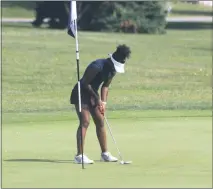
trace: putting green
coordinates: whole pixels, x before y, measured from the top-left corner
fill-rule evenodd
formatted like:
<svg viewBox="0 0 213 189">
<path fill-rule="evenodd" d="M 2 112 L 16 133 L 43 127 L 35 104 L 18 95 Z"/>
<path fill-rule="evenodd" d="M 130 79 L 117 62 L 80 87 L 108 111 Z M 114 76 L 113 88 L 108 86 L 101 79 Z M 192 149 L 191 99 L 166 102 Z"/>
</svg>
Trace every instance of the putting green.
<svg viewBox="0 0 213 189">
<path fill-rule="evenodd" d="M 133 115 L 123 119 L 121 115 L 114 119 L 113 114 L 109 114 L 109 122 L 112 128 L 113 134 L 117 141 L 118 145 L 125 160 L 132 160 L 134 164 L 128 165 L 121 165 L 118 163 L 107 163 L 99 162 L 100 156 L 100 149 L 95 134 L 95 126 L 91 123 L 86 140 L 85 152 L 90 158 L 95 160 L 95 165 L 87 165 L 85 170 L 81 170 L 81 165 L 77 165 L 73 163 L 73 158 L 75 154 L 75 134 L 78 121 L 72 117 L 70 112 L 70 120 L 63 121 L 63 116 L 60 120 L 60 113 L 54 117 L 52 121 L 45 121 L 45 114 L 34 122 L 17 122 L 21 117 L 16 117 L 15 123 L 6 123 L 3 127 L 3 187 L 37 188 L 41 187 L 58 188 L 67 187 L 71 188 L 82 187 L 156 187 L 211 187 L 212 170 L 211 166 L 212 150 L 211 142 L 212 138 L 212 132 L 210 112 L 200 112 L 201 117 L 198 117 L 194 111 L 195 118 L 192 113 L 182 112 L 185 116 L 180 116 L 180 112 L 172 112 L 166 111 L 158 115 L 153 111 L 147 112 L 134 112 Z M 117 155 L 116 149 L 109 134 L 108 136 L 109 148 L 114 155 Z"/>
</svg>

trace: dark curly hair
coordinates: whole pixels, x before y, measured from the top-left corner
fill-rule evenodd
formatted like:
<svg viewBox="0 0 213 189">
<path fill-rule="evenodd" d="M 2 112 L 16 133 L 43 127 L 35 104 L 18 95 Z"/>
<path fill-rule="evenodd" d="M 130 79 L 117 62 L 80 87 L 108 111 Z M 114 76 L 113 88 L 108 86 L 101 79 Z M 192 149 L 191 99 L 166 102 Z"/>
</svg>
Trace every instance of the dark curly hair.
<svg viewBox="0 0 213 189">
<path fill-rule="evenodd" d="M 112 54 L 114 55 L 112 55 L 115 60 L 122 63 L 125 63 L 126 58 L 129 58 L 131 53 L 131 51 L 129 47 L 124 44 L 122 45 L 117 46 L 117 48 L 115 52 Z"/>
</svg>

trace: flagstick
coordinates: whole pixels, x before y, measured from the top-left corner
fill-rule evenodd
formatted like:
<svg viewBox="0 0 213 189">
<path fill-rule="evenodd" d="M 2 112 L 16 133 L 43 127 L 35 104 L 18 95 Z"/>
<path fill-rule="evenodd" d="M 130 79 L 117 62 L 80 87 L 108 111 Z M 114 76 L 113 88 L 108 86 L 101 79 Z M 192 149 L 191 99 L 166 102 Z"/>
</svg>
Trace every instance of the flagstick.
<svg viewBox="0 0 213 189">
<path fill-rule="evenodd" d="M 77 70 L 78 86 L 78 95 L 79 107 L 79 111 L 80 117 L 81 119 L 81 93 L 80 80 L 79 61 L 79 54 L 78 41 L 77 26 L 77 20 L 74 20 L 74 26 L 76 27 L 75 29 L 75 33 L 76 49 L 76 56 L 77 66 Z M 81 125 L 81 142 L 82 158 L 82 169 L 84 169 L 83 152 L 83 130 L 82 132 L 83 127 Z"/>
</svg>

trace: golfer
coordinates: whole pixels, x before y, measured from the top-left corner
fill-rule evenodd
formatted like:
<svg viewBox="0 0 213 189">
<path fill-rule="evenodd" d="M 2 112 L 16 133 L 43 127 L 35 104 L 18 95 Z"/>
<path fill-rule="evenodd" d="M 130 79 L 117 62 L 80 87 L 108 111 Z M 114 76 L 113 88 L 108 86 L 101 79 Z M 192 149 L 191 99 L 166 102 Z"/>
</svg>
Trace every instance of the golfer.
<svg viewBox="0 0 213 189">
<path fill-rule="evenodd" d="M 108 88 L 114 76 L 118 73 L 124 73 L 124 67 L 126 59 L 130 57 L 131 52 L 129 47 L 125 45 L 119 45 L 116 50 L 113 54 L 109 54 L 109 58 L 103 59 L 98 59 L 89 64 L 84 73 L 80 81 L 81 91 L 81 113 L 79 113 L 78 90 L 78 85 L 76 84 L 73 89 L 71 95 L 70 99 L 70 103 L 75 105 L 76 112 L 78 116 L 80 124 L 77 130 L 77 153 L 74 159 L 75 163 L 79 164 L 82 163 L 81 133 L 82 128 L 82 140 L 84 145 L 85 138 L 86 134 L 90 121 L 90 115 L 91 115 L 96 126 L 96 132 L 98 140 L 100 145 L 101 151 L 101 160 L 107 162 L 115 162 L 119 160 L 112 156 L 107 147 L 106 130 L 104 126 L 104 115 L 106 107 L 107 101 L 108 92 Z M 90 159 L 84 154 L 83 156 L 83 160 L 85 164 L 91 164 L 95 162 Z M 98 91 L 101 85 L 100 96 Z"/>
</svg>

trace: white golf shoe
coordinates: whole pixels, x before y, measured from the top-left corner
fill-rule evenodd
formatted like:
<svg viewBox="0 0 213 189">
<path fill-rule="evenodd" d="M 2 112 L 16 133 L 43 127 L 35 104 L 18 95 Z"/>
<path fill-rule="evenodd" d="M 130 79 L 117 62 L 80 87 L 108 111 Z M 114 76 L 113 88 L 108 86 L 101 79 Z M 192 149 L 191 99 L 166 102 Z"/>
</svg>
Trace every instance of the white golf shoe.
<svg viewBox="0 0 213 189">
<path fill-rule="evenodd" d="M 84 164 L 93 164 L 94 162 L 94 161 L 89 159 L 86 155 L 83 155 L 83 160 Z M 81 154 L 77 156 L 75 156 L 74 161 L 76 164 L 81 164 L 82 162 L 82 154 Z"/>
<path fill-rule="evenodd" d="M 117 158 L 112 156 L 110 152 L 103 152 L 105 153 L 101 153 L 101 161 L 110 162 L 116 162 L 119 160 Z"/>
</svg>

